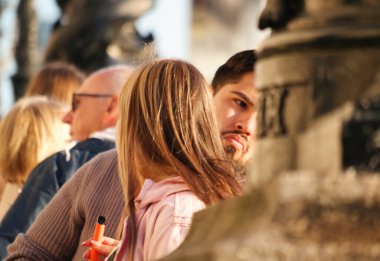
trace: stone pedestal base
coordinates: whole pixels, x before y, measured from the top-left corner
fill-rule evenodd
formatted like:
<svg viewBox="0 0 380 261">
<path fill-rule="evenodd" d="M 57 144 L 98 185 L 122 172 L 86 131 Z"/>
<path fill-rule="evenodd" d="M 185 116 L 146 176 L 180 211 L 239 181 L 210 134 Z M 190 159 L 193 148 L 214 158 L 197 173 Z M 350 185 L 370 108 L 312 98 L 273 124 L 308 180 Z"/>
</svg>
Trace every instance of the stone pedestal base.
<svg viewBox="0 0 380 261">
<path fill-rule="evenodd" d="M 298 171 L 282 173 L 273 181 L 262 189 L 257 190 L 237 199 L 219 204 L 196 214 L 192 228 L 184 243 L 174 252 L 163 260 L 299 260 L 380 260 L 380 177 L 373 174 L 360 174 L 352 170 L 340 173 L 329 173 Z"/>
</svg>

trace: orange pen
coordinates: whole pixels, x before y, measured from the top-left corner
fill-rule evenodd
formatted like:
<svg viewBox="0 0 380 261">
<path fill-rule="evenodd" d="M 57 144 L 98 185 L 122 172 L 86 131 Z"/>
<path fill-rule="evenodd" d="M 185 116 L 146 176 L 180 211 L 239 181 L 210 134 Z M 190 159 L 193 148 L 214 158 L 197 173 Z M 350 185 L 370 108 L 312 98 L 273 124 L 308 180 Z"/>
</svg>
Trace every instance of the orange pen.
<svg viewBox="0 0 380 261">
<path fill-rule="evenodd" d="M 98 221 L 95 227 L 93 238 L 94 241 L 101 242 L 103 241 L 103 236 L 105 227 L 106 219 L 104 216 L 99 216 L 98 219 Z M 90 260 L 93 261 L 98 261 L 98 252 L 92 247 L 91 246 Z"/>
</svg>

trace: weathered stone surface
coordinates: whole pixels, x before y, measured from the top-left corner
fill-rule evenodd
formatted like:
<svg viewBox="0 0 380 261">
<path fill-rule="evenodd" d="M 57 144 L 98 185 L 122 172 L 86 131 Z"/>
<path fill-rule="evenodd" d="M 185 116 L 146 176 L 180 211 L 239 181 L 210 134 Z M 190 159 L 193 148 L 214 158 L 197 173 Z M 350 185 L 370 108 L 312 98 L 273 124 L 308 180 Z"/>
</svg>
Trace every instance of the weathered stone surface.
<svg viewBox="0 0 380 261">
<path fill-rule="evenodd" d="M 195 215 L 194 222 L 197 226 L 193 226 L 184 244 L 176 251 L 164 260 L 378 260 L 380 256 L 380 218 L 378 214 L 380 210 L 380 176 L 369 173 L 357 173 L 353 168 L 343 172 L 294 171 L 281 173 L 274 181 L 257 190 L 235 200 L 214 206 Z"/>
<path fill-rule="evenodd" d="M 299 145 L 299 136 L 311 128 L 315 120 L 349 102 L 355 105 L 371 92 L 373 96 L 379 88 L 374 87 L 378 81 L 380 69 L 380 19 L 377 14 L 380 10 L 380 2 L 368 1 L 318 1 L 306 0 L 293 2 L 295 6 L 289 7 L 291 1 L 279 1 L 274 0 L 269 2 L 262 15 L 263 20 L 274 29 L 272 36 L 264 41 L 259 52 L 260 57 L 256 69 L 256 86 L 260 91 L 262 96 L 260 100 L 258 116 L 258 138 L 255 144 L 255 155 L 248 181 L 252 185 L 258 176 L 267 178 L 284 170 L 289 170 L 301 168 L 314 168 L 316 159 L 310 159 L 307 163 L 302 155 L 318 147 Z M 287 17 L 280 18 L 272 13 L 282 13 L 284 8 L 291 8 L 298 11 Z M 345 164 L 336 162 L 328 168 L 337 168 Z M 323 162 L 326 154 L 318 155 L 314 153 Z M 333 157 L 340 156 L 331 151 Z"/>
</svg>

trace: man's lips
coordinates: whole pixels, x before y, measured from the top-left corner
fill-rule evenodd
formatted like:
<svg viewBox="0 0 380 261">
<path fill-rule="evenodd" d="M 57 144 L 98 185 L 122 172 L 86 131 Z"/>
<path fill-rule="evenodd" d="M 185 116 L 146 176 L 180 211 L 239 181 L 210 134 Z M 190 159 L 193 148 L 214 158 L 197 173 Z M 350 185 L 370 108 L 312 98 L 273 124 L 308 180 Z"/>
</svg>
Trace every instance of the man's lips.
<svg viewBox="0 0 380 261">
<path fill-rule="evenodd" d="M 231 144 L 236 150 L 245 151 L 247 141 L 239 135 L 233 134 L 227 134 L 229 135 L 224 135 L 223 138 Z"/>
</svg>

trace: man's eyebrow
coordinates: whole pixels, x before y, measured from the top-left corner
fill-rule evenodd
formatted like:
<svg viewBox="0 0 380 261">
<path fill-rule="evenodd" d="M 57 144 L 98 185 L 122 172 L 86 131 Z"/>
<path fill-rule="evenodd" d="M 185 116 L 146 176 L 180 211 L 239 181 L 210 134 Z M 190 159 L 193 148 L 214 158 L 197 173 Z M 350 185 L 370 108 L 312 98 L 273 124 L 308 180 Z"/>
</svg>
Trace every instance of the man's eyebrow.
<svg viewBox="0 0 380 261">
<path fill-rule="evenodd" d="M 252 106 L 255 106 L 255 103 L 245 94 L 239 91 L 230 91 L 233 93 L 241 97 L 246 102 Z"/>
</svg>

